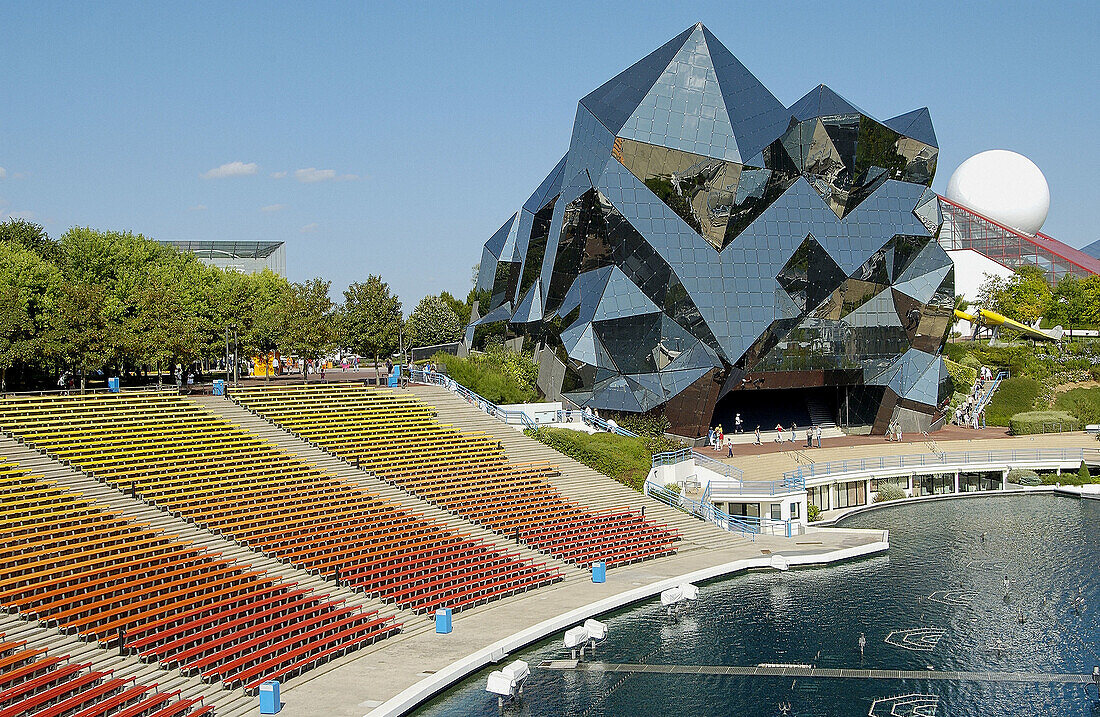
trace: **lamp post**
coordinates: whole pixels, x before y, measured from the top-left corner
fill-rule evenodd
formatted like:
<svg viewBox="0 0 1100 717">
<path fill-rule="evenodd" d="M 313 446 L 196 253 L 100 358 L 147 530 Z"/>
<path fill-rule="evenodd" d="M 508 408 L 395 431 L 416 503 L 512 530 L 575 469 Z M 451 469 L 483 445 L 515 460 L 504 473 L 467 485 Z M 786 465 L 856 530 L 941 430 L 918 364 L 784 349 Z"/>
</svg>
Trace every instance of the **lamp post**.
<svg viewBox="0 0 1100 717">
<path fill-rule="evenodd" d="M 233 386 L 237 387 L 239 380 L 239 353 L 238 332 L 238 328 L 235 324 L 229 327 L 233 332 L 234 349 L 233 352 Z"/>
</svg>

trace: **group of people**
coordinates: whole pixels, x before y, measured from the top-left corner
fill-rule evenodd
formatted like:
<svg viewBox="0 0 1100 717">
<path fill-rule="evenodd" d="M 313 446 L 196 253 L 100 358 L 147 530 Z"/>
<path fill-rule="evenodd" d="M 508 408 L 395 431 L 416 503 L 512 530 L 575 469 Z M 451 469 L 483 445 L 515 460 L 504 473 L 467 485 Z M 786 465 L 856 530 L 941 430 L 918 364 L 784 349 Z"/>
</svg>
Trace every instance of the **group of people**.
<svg viewBox="0 0 1100 717">
<path fill-rule="evenodd" d="M 981 403 L 981 398 L 987 383 L 993 379 L 992 371 L 988 366 L 983 366 L 979 369 L 977 378 L 971 391 L 967 398 L 956 407 L 954 418 L 954 423 L 959 426 L 982 430 L 986 427 L 985 416 L 985 407 Z"/>
<path fill-rule="evenodd" d="M 707 445 L 720 452 L 725 447 L 728 457 L 733 457 L 733 436 L 724 433 L 722 425 L 719 424 L 708 432 Z M 810 426 L 805 431 L 805 448 L 821 447 L 822 432 L 820 426 Z M 791 443 L 797 442 L 798 428 L 796 423 L 792 423 L 788 433 L 787 441 Z M 775 428 L 776 433 L 775 442 L 781 444 L 784 440 L 784 432 L 788 430 L 781 424 L 777 424 Z M 761 428 L 757 425 L 754 432 L 754 445 L 762 445 Z M 742 422 L 739 412 L 735 417 L 735 433 L 743 433 Z"/>
<path fill-rule="evenodd" d="M 902 428 L 900 420 L 894 420 L 888 425 L 886 433 L 886 440 L 893 442 L 902 442 L 903 438 Z"/>
</svg>

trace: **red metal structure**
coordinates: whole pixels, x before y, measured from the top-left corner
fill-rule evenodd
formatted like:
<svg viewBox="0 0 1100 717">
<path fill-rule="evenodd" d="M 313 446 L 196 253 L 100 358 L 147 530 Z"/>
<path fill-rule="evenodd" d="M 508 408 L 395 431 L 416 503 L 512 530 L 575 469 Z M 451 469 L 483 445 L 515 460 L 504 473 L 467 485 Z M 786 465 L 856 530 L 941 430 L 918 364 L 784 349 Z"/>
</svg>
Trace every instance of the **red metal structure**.
<svg viewBox="0 0 1100 717">
<path fill-rule="evenodd" d="M 998 223 L 940 195 L 940 204 L 944 220 L 939 236 L 940 245 L 946 251 L 972 249 L 1013 270 L 1026 266 L 1036 266 L 1043 270 L 1052 286 L 1068 275 L 1083 277 L 1100 273 L 1100 260 L 1040 232 L 1032 236 Z"/>
</svg>

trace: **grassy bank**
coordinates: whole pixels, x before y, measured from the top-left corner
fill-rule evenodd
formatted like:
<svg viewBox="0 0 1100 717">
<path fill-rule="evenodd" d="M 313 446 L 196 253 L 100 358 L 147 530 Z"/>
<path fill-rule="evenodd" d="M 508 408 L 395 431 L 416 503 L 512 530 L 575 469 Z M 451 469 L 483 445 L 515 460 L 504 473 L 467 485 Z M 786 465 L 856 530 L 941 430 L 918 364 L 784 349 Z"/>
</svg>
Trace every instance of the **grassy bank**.
<svg viewBox="0 0 1100 717">
<path fill-rule="evenodd" d="M 615 480 L 636 490 L 640 490 L 650 470 L 652 455 L 657 452 L 678 449 L 679 445 L 664 438 L 636 438 L 607 433 L 590 434 L 565 428 L 542 427 L 537 430 L 526 430 L 526 434 L 589 467 Z"/>
</svg>

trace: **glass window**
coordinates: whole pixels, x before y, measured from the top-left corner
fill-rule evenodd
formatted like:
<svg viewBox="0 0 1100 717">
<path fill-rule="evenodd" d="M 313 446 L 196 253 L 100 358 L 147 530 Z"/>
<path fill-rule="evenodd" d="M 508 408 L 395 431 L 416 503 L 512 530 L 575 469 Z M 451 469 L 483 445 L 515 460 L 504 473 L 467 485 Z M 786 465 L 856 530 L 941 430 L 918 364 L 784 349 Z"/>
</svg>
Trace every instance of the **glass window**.
<svg viewBox="0 0 1100 717">
<path fill-rule="evenodd" d="M 770 516 L 772 520 L 781 520 L 781 504 L 770 504 Z"/>
<path fill-rule="evenodd" d="M 800 502 L 791 502 L 790 505 L 790 515 L 791 519 L 796 519 L 800 518 Z"/>
</svg>

